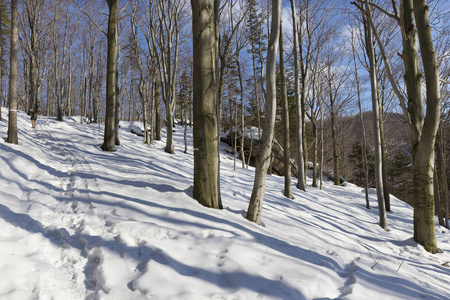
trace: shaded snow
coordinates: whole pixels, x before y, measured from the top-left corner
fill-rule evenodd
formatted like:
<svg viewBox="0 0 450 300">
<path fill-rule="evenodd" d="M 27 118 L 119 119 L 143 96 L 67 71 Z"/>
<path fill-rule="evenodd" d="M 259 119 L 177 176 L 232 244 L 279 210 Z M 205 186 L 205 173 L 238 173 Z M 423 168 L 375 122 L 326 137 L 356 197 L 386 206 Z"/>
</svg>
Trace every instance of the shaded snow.
<svg viewBox="0 0 450 300">
<path fill-rule="evenodd" d="M 412 240 L 412 208 L 393 197 L 388 220 L 390 231 L 386 232 L 379 227 L 375 195 L 370 195 L 372 209 L 366 211 L 364 195 L 359 188 L 351 184 L 344 187 L 325 182 L 323 191 L 308 186 L 307 193 L 299 192 L 293 185 L 294 201 L 282 196 L 283 178 L 269 175 L 263 213 L 264 228 L 243 219 L 252 189 L 254 169 L 238 169 L 234 172 L 232 158 L 221 152 L 221 184 L 224 210 L 213 210 L 200 206 L 191 196 L 193 165 L 191 131 L 188 154 L 183 153 L 183 130 L 177 127 L 174 134 L 176 155 L 164 153 L 164 142 L 158 141 L 152 146 L 143 146 L 141 138 L 128 132 L 128 128 L 141 126 L 135 123 L 123 123 L 120 137 L 123 144 L 113 153 L 106 153 L 98 149 L 104 137 L 97 124 L 79 124 L 79 117 L 66 118 L 63 124 L 52 118 L 39 117 L 37 129 L 33 130 L 27 115 L 19 111 L 19 145 L 0 144 L 0 299 L 304 299 L 449 299 L 450 268 L 442 265 L 450 260 L 449 231 L 436 225 L 439 246 L 444 253 L 431 255 Z M 7 109 L 3 108 L 0 135 L 6 138 L 7 124 Z"/>
</svg>

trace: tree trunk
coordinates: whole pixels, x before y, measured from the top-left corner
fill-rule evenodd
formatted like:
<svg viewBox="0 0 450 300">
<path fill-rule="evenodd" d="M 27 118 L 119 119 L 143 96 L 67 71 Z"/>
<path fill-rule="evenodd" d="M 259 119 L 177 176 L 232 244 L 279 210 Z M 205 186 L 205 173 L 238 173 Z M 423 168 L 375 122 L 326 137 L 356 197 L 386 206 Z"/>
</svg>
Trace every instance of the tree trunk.
<svg viewBox="0 0 450 300">
<path fill-rule="evenodd" d="M 256 65 L 256 57 L 252 54 L 255 52 L 254 48 L 254 44 L 252 40 L 251 48 L 252 47 L 251 51 L 252 55 L 253 69 L 253 84 L 256 109 L 257 117 L 258 134 L 258 138 L 262 137 L 261 136 L 261 125 L 260 108 L 260 104 L 258 92 L 257 88 L 257 84 Z"/>
<path fill-rule="evenodd" d="M 187 138 L 188 117 L 187 118 L 188 112 L 188 107 L 189 99 L 187 99 L 185 100 L 184 111 L 184 131 L 183 136 L 185 148 L 184 149 L 184 153 L 188 153 Z"/>
<path fill-rule="evenodd" d="M 321 139 L 320 146 L 320 164 L 319 168 L 320 184 L 320 190 L 322 190 L 323 186 L 323 172 L 324 154 L 324 129 L 323 131 L 324 122 L 323 117 L 324 119 L 323 112 L 323 103 L 324 102 L 320 101 L 320 141 Z"/>
<path fill-rule="evenodd" d="M 119 79 L 119 74 L 118 69 L 116 66 L 115 86 L 115 101 L 114 99 L 115 105 L 115 110 L 114 125 L 115 145 L 120 145 L 119 133 L 120 123 L 120 101 L 119 97 L 120 93 L 119 83 L 118 85 Z M 145 104 L 142 108 L 144 112 L 145 110 Z"/>
<path fill-rule="evenodd" d="M 105 151 L 115 151 L 115 116 L 116 82 L 116 70 L 117 40 L 117 16 L 118 0 L 107 0 L 109 9 L 108 30 L 108 37 L 107 69 L 106 100 L 105 122 L 104 141 L 101 149 Z"/>
<path fill-rule="evenodd" d="M 1 112 L 3 104 L 3 94 L 2 75 L 3 75 L 2 71 L 4 67 L 3 62 L 3 55 L 2 48 L 3 42 L 4 41 L 0 42 L 0 121 L 2 121 L 2 116 Z M 2 36 L 2 18 L 1 18 L 3 11 L 2 11 L 4 7 L 2 5 L 0 8 L 0 36 Z"/>
<path fill-rule="evenodd" d="M 170 103 L 169 103 L 165 105 L 166 107 L 166 123 L 167 139 L 166 143 L 165 152 L 170 153 L 174 153 L 173 138 L 173 110 L 168 107 L 170 107 Z"/>
<path fill-rule="evenodd" d="M 381 105 L 380 104 L 379 122 L 380 134 L 381 156 L 382 175 L 383 185 L 383 192 L 385 204 L 386 211 L 391 211 L 390 206 L 390 195 L 388 183 L 387 166 L 387 158 L 386 147 L 384 137 L 384 132 L 383 109 Z"/>
<path fill-rule="evenodd" d="M 161 98 L 160 100 L 161 95 L 159 91 L 160 91 L 160 83 L 158 78 L 157 77 L 156 81 L 155 102 L 155 128 L 155 140 L 161 140 L 161 108 L 160 104 Z"/>
<path fill-rule="evenodd" d="M 404 113 L 409 133 L 412 151 L 414 180 L 414 240 L 424 246 L 425 250 L 434 253 L 438 252 L 435 230 L 434 211 L 433 172 L 434 167 L 433 150 L 437 130 L 440 120 L 440 106 L 439 73 L 432 38 L 431 27 L 429 19 L 429 8 L 424 0 L 414 0 L 414 7 L 413 0 L 402 0 L 400 24 L 402 31 L 403 52 L 402 57 L 405 69 L 405 84 L 408 97 L 407 102 L 403 97 L 392 75 L 389 62 L 387 60 L 384 47 L 378 35 L 376 35 L 378 44 L 383 53 L 383 58 L 390 81 L 396 94 L 400 100 L 400 104 Z M 417 27 L 426 82 L 426 91 L 427 95 L 426 104 L 426 114 L 424 118 L 422 91 L 422 77 L 418 52 L 415 22 Z M 370 24 L 375 32 L 375 27 L 371 18 L 369 18 Z M 368 0 L 365 1 L 368 7 Z"/>
<path fill-rule="evenodd" d="M 387 224 L 386 211 L 383 188 L 381 152 L 380 123 L 379 117 L 380 107 L 378 96 L 378 90 L 375 57 L 375 52 L 373 46 L 373 36 L 372 29 L 366 22 L 365 31 L 365 40 L 366 48 L 369 64 L 369 69 L 371 85 L 372 105 L 373 119 L 374 135 L 375 157 L 375 171 L 376 187 L 380 221 L 379 225 L 384 229 L 387 230 Z M 370 8 L 366 0 L 366 17 L 369 18 Z"/>
<path fill-rule="evenodd" d="M 215 9 L 214 0 L 191 0 L 192 15 L 198 17 L 192 19 L 193 33 L 193 97 L 194 127 L 193 131 L 194 137 L 194 175 L 193 196 L 201 204 L 208 207 L 217 208 L 222 208 L 222 204 L 219 197 L 218 180 L 218 141 L 219 137 L 217 124 L 216 101 L 217 93 L 216 86 L 217 82 L 216 73 L 216 55 L 217 55 L 215 27 Z"/>
<path fill-rule="evenodd" d="M 267 93 L 266 104 L 266 115 L 264 125 L 264 129 L 260 141 L 261 152 L 256 162 L 256 166 L 254 183 L 246 218 L 251 221 L 261 225 L 261 215 L 263 202 L 263 198 L 265 193 L 267 170 L 269 166 L 273 140 L 276 110 L 276 61 L 278 46 L 278 41 L 280 32 L 281 10 L 281 0 L 272 0 L 272 19 L 270 37 L 268 45 L 266 75 L 266 89 Z"/>
<path fill-rule="evenodd" d="M 449 212 L 448 211 L 448 186 L 447 181 L 445 159 L 443 150 L 444 148 L 444 140 L 442 134 L 442 128 L 438 130 L 436 146 L 436 161 L 438 178 L 440 195 L 441 201 L 444 207 L 446 223 L 445 226 L 449 229 L 448 216 Z"/>
<path fill-rule="evenodd" d="M 431 27 L 429 16 L 429 8 L 425 0 L 414 0 L 414 14 L 416 21 L 417 30 L 426 82 L 426 113 L 423 124 L 420 141 L 413 151 L 413 161 L 418 164 L 417 169 L 414 164 L 415 207 L 414 212 L 414 240 L 423 245 L 427 251 L 434 253 L 438 252 L 435 230 L 433 188 L 434 152 L 434 148 L 436 136 L 440 121 L 440 103 L 439 72 L 433 43 Z M 410 0 L 404 0 L 403 4 L 405 5 Z"/>
<path fill-rule="evenodd" d="M 363 116 L 361 100 L 361 91 L 360 84 L 356 59 L 356 51 L 355 49 L 353 33 L 352 34 L 352 49 L 353 57 L 355 72 L 355 78 L 357 90 L 358 105 L 359 111 L 359 115 L 361 127 L 361 143 L 362 165 L 365 180 L 364 183 L 365 194 L 366 206 L 367 209 L 370 209 L 369 195 L 368 191 L 369 183 L 369 167 L 367 158 L 366 147 L 367 149 L 366 142 L 365 125 Z M 365 23 L 368 20 L 364 20 Z M 368 24 L 366 23 L 366 27 Z"/>
<path fill-rule="evenodd" d="M 336 115 L 334 111 L 334 99 L 332 93 L 331 81 L 329 82 L 330 104 L 330 113 L 331 131 L 332 139 L 333 167 L 333 171 L 334 185 L 340 185 L 339 166 L 338 148 L 337 143 L 336 122 Z"/>
<path fill-rule="evenodd" d="M 73 74 L 72 65 L 72 52 L 70 47 L 69 49 L 69 80 L 68 87 L 67 104 L 67 108 L 66 112 L 68 116 L 72 116 L 72 104 L 71 100 L 72 92 L 72 78 Z"/>
<path fill-rule="evenodd" d="M 244 95 L 244 89 L 243 85 L 241 69 L 239 52 L 237 52 L 236 57 L 237 55 L 236 63 L 237 61 L 238 73 L 240 90 L 241 112 L 241 131 L 240 146 L 240 152 L 242 164 L 242 168 L 245 168 L 245 154 L 244 149 L 245 129 L 245 116 Z"/>
<path fill-rule="evenodd" d="M 8 97 L 9 107 L 8 130 L 8 134 L 6 142 L 14 144 L 18 144 L 17 127 L 17 83 L 18 61 L 18 0 L 11 0 L 11 23 L 10 46 L 10 67 L 9 90 Z"/>
<path fill-rule="evenodd" d="M 295 80 L 294 84 L 295 90 L 296 114 L 296 140 L 297 152 L 298 176 L 298 181 L 297 188 L 298 188 L 304 191 L 306 190 L 305 175 L 305 170 L 304 151 L 302 139 L 303 139 L 302 135 L 303 129 L 302 110 L 299 87 L 299 74 L 300 70 L 299 61 L 298 48 L 297 19 L 295 4 L 295 0 L 291 0 L 291 6 L 293 26 L 294 69 L 295 73 Z"/>
<path fill-rule="evenodd" d="M 435 210 L 435 214 L 437 215 L 438 219 L 439 225 L 444 226 L 445 226 L 444 218 L 443 214 L 442 205 L 440 197 L 439 188 L 439 184 L 438 175 L 436 169 L 434 171 L 433 186 L 434 190 Z"/>
<path fill-rule="evenodd" d="M 293 198 L 291 190 L 291 175 L 290 152 L 290 145 L 289 140 L 290 136 L 289 131 L 289 110 L 286 89 L 285 67 L 284 56 L 283 31 L 282 30 L 282 20 L 280 23 L 280 35 L 279 39 L 280 63 L 281 91 L 282 113 L 283 135 L 284 159 L 284 175 L 285 181 L 284 192 L 284 196 L 291 199 Z"/>
<path fill-rule="evenodd" d="M 313 179 L 312 186 L 314 187 L 318 187 L 317 180 L 318 175 L 317 174 L 317 157 L 318 149 L 317 151 L 318 145 L 318 133 L 316 121 L 315 117 L 312 118 L 315 120 L 311 120 L 312 125 L 313 139 L 313 155 L 312 159 L 313 169 Z"/>
</svg>

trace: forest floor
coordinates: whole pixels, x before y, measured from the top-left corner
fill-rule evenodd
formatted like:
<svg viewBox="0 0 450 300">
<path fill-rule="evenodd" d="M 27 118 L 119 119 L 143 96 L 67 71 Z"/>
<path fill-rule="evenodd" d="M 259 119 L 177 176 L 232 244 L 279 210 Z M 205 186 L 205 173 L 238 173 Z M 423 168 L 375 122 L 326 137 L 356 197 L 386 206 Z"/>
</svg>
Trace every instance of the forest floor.
<svg viewBox="0 0 450 300">
<path fill-rule="evenodd" d="M 307 193 L 297 190 L 293 181 L 293 200 L 282 197 L 283 178 L 269 175 L 262 214 L 264 226 L 258 226 L 244 219 L 253 183 L 254 168 L 242 169 L 240 160 L 233 171 L 233 157 L 221 151 L 221 192 L 224 210 L 214 210 L 200 206 L 192 197 L 193 152 L 191 129 L 188 133 L 188 154 L 183 153 L 183 128 L 175 128 L 175 154 L 164 153 L 164 138 L 150 146 L 142 144 L 142 138 L 132 134 L 128 130 L 142 124 L 121 122 L 120 138 L 122 143 L 115 152 L 109 153 L 99 150 L 104 136 L 98 124 L 80 123 L 80 117 L 67 117 L 63 123 L 40 115 L 36 129 L 32 129 L 28 115 L 18 112 L 19 146 L 5 143 L 7 128 L 7 109 L 3 107 L 0 133 L 0 299 L 324 299 L 450 299 L 450 231 L 436 224 L 438 244 L 443 253 L 429 254 L 411 238 L 413 209 L 405 203 L 391 196 L 392 212 L 388 213 L 389 231 L 384 231 L 378 224 L 378 210 L 375 195 L 370 195 L 371 210 L 366 209 L 363 190 L 353 185 L 335 186 L 325 180 L 323 190 L 311 187 L 309 177 Z"/>
</svg>

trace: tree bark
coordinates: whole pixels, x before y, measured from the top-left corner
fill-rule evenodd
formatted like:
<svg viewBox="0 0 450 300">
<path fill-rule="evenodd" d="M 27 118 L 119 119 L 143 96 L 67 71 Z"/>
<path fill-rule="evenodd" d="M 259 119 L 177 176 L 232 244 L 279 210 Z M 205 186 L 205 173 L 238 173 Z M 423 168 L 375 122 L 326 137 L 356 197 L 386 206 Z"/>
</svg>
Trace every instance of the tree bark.
<svg viewBox="0 0 450 300">
<path fill-rule="evenodd" d="M 294 62 L 295 80 L 294 84 L 295 90 L 296 114 L 296 143 L 297 149 L 298 179 L 297 188 L 304 191 L 306 190 L 305 175 L 305 167 L 303 142 L 302 141 L 303 137 L 302 134 L 303 130 L 302 109 L 299 87 L 299 75 L 300 69 L 299 62 L 299 58 L 298 51 L 299 53 L 297 26 L 297 17 L 296 12 L 295 1 L 291 0 L 291 6 L 293 26 L 293 40 Z"/>
<path fill-rule="evenodd" d="M 369 195 L 368 191 L 369 183 L 368 172 L 369 174 L 369 169 L 366 150 L 367 146 L 366 145 L 366 141 L 365 126 L 362 109 L 361 98 L 361 91 L 357 65 L 356 52 L 354 42 L 353 31 L 352 34 L 352 45 L 353 59 L 355 71 L 355 77 L 357 92 L 359 115 L 361 127 L 361 143 L 362 165 L 365 180 L 364 183 L 366 206 L 367 209 L 370 209 Z M 364 22 L 368 22 L 365 19 Z M 364 25 L 368 27 L 368 24 Z"/>
<path fill-rule="evenodd" d="M 436 168 L 434 171 L 433 186 L 434 190 L 435 210 L 435 214 L 437 215 L 438 219 L 439 225 L 444 226 L 445 226 L 444 218 L 442 209 L 442 205 L 440 197 L 439 188 L 439 183 L 438 176 Z"/>
<path fill-rule="evenodd" d="M 445 222 L 445 227 L 449 228 L 448 217 L 449 212 L 448 211 L 448 188 L 447 181 L 445 160 L 444 153 L 443 148 L 444 150 L 444 140 L 442 134 L 442 128 L 438 130 L 436 146 L 436 160 L 438 180 L 439 184 L 440 198 L 443 206 L 444 206 L 446 224 Z"/>
<path fill-rule="evenodd" d="M 158 78 L 157 77 L 156 81 L 155 102 L 155 140 L 161 140 L 161 103 L 160 84 L 161 84 Z"/>
<path fill-rule="evenodd" d="M 291 190 L 291 175 L 290 152 L 290 145 L 289 138 L 290 140 L 289 127 L 289 111 L 287 95 L 286 90 L 286 80 L 285 71 L 284 52 L 283 35 L 282 24 L 282 20 L 280 23 L 280 35 L 279 39 L 280 63 L 281 91 L 282 113 L 283 135 L 284 159 L 284 176 L 285 180 L 284 191 L 284 196 L 291 199 L 293 198 Z"/>
<path fill-rule="evenodd" d="M 387 157 L 385 141 L 384 136 L 384 128 L 383 113 L 383 109 L 381 105 L 380 104 L 379 121 L 380 136 L 381 154 L 381 162 L 382 172 L 383 188 L 383 192 L 385 204 L 385 207 L 386 211 L 391 211 L 390 204 L 390 196 L 388 183 L 387 166 Z"/>
<path fill-rule="evenodd" d="M 216 57 L 217 53 L 215 15 L 215 5 L 214 0 L 191 0 L 193 36 L 193 97 L 194 127 L 193 131 L 194 137 L 194 177 L 193 196 L 202 205 L 213 208 L 222 208 L 222 204 L 220 200 L 218 185 L 218 141 L 219 137 L 217 125 L 216 102 L 217 93 L 216 86 L 217 82 L 216 73 Z"/>
<path fill-rule="evenodd" d="M 378 96 L 378 87 L 376 70 L 375 53 L 373 45 L 373 36 L 372 29 L 366 22 L 365 31 L 365 41 L 367 54 L 369 62 L 369 69 L 371 85 L 372 104 L 374 135 L 375 157 L 375 171 L 376 187 L 380 221 L 379 225 L 384 229 L 387 230 L 387 225 L 386 210 L 384 196 L 382 173 L 381 149 L 380 124 L 379 115 L 380 111 L 379 107 L 380 107 Z M 368 0 L 366 0 L 366 17 L 370 19 L 370 8 Z"/>
<path fill-rule="evenodd" d="M 414 0 L 414 17 L 415 17 L 426 83 L 426 104 L 427 108 L 419 143 L 415 148 L 413 144 L 413 161 L 419 166 L 416 168 L 414 162 L 414 192 L 415 196 L 414 221 L 414 240 L 423 245 L 427 251 L 434 253 L 438 252 L 435 230 L 433 188 L 434 152 L 434 148 L 436 136 L 440 121 L 440 102 L 439 73 L 437 61 L 433 43 L 431 27 L 429 16 L 429 8 L 425 0 Z M 403 4 L 408 3 L 411 0 L 404 0 Z M 404 14 L 406 9 L 411 7 L 404 7 Z M 421 84 L 419 76 L 419 84 Z"/>
<path fill-rule="evenodd" d="M 3 59 L 2 44 L 4 43 L 0 43 L 0 121 L 2 121 L 1 110 L 2 110 L 3 102 L 3 92 L 2 77 L 3 73 L 2 72 L 4 67 L 3 63 Z M 2 26 L 2 19 L 1 17 L 3 12 L 4 6 L 0 6 L 0 36 L 2 36 L 3 29 Z"/>
<path fill-rule="evenodd" d="M 313 141 L 313 158 L 312 156 L 313 179 L 312 186 L 314 187 L 318 187 L 317 181 L 318 177 L 317 172 L 317 164 L 318 144 L 318 136 L 317 121 L 314 116 L 313 118 L 314 120 L 315 121 L 311 120 L 312 125 Z"/>
<path fill-rule="evenodd" d="M 414 240 L 424 246 L 425 250 L 434 253 L 438 252 L 435 230 L 433 177 L 434 163 L 434 153 L 433 149 L 437 130 L 440 120 L 440 106 L 439 73 L 432 38 L 431 27 L 429 19 L 429 8 L 424 0 L 414 0 L 402 0 L 399 22 L 402 32 L 403 51 L 402 56 L 405 69 L 405 83 L 408 97 L 407 102 L 399 91 L 398 86 L 393 78 L 390 66 L 385 53 L 383 44 L 376 33 L 377 41 L 382 53 L 389 79 L 400 102 L 406 121 L 410 138 L 413 162 L 414 200 Z M 425 72 L 427 97 L 426 101 L 427 109 L 424 117 L 422 90 L 422 77 L 419 59 L 415 25 L 416 25 L 422 54 L 423 68 Z M 375 27 L 370 17 L 370 24 L 375 33 Z M 393 2 L 394 9 L 396 10 L 395 2 Z"/>
<path fill-rule="evenodd" d="M 242 164 L 242 168 L 245 168 L 245 154 L 244 150 L 245 130 L 245 116 L 244 95 L 244 89 L 243 85 L 241 69 L 239 52 L 237 52 L 236 57 L 237 57 L 236 61 L 238 69 L 238 73 L 240 90 L 240 95 L 241 117 L 241 124 L 240 129 L 241 127 L 240 146 L 240 152 Z"/>
<path fill-rule="evenodd" d="M 111 152 L 116 150 L 115 145 L 115 110 L 116 102 L 115 104 L 116 96 L 116 68 L 117 44 L 118 46 L 117 37 L 117 16 L 118 0 L 107 0 L 109 9 L 108 28 L 108 36 L 107 34 L 108 42 L 107 65 L 106 99 L 105 124 L 104 137 L 104 141 L 101 147 L 102 150 Z"/>
<path fill-rule="evenodd" d="M 264 129 L 260 141 L 261 152 L 256 162 L 256 166 L 254 183 L 246 218 L 251 221 L 261 225 L 261 216 L 263 199 L 265 192 L 267 171 L 270 164 L 270 160 L 273 140 L 276 110 L 276 60 L 278 48 L 278 43 L 280 32 L 281 10 L 281 0 L 272 0 L 272 19 L 270 37 L 268 45 L 266 75 L 266 89 L 267 93 L 266 104 L 266 115 L 264 125 Z"/>
<path fill-rule="evenodd" d="M 339 166 L 338 146 L 337 144 L 336 121 L 335 104 L 335 100 L 332 93 L 331 79 L 331 75 L 328 80 L 329 80 L 330 112 L 331 131 L 332 139 L 333 167 L 333 171 L 334 185 L 340 185 Z"/>
<path fill-rule="evenodd" d="M 9 90 L 8 97 L 9 107 L 8 130 L 8 136 L 6 142 L 14 144 L 18 144 L 17 127 L 17 84 L 18 62 L 18 0 L 11 0 L 11 23 L 10 46 L 10 67 Z"/>
</svg>

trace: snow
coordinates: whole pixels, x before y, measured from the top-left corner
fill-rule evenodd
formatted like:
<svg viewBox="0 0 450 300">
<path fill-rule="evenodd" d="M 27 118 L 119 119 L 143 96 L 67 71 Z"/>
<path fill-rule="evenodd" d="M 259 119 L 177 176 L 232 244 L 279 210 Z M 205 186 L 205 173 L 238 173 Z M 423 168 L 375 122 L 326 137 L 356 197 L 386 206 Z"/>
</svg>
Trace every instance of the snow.
<svg viewBox="0 0 450 300">
<path fill-rule="evenodd" d="M 142 144 L 142 138 L 130 133 L 128 128 L 141 126 L 137 124 L 122 123 L 120 137 L 123 144 L 113 154 L 99 150 L 104 135 L 97 124 L 79 124 L 80 117 L 67 117 L 63 123 L 51 118 L 39 117 L 37 129 L 32 129 L 26 113 L 18 112 L 19 146 L 0 141 L 0 299 L 286 299 L 449 299 L 450 269 L 446 263 L 450 261 L 449 230 L 436 225 L 438 244 L 443 253 L 429 254 L 412 239 L 412 208 L 393 197 L 391 205 L 393 212 L 388 214 L 389 232 L 378 227 L 376 195 L 370 194 L 371 210 L 365 209 L 364 193 L 355 185 L 337 186 L 326 180 L 323 191 L 309 186 L 306 193 L 298 191 L 293 181 L 294 201 L 282 197 L 283 177 L 268 176 L 263 213 L 264 228 L 243 219 L 253 184 L 254 169 L 233 169 L 233 159 L 221 151 L 221 179 L 223 210 L 208 209 L 199 205 L 191 196 L 193 167 L 191 130 L 188 153 L 183 153 L 183 130 L 175 128 L 175 155 L 165 153 L 163 140 L 149 146 Z M 7 109 L 3 107 L 0 136 L 5 139 L 7 128 Z"/>
<path fill-rule="evenodd" d="M 249 139 L 253 138 L 255 140 L 259 140 L 259 129 L 256 127 L 245 127 L 244 130 L 244 138 L 249 138 Z M 221 134 L 221 137 L 225 138 L 229 136 L 231 132 L 233 132 L 235 131 L 235 127 L 233 126 L 231 130 L 228 130 Z M 241 127 L 237 127 L 237 130 L 238 134 L 241 134 Z M 262 135 L 262 131 L 261 129 L 261 133 Z"/>
</svg>

